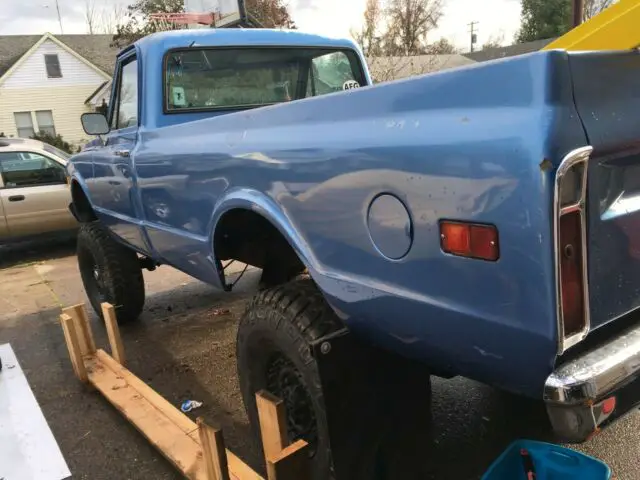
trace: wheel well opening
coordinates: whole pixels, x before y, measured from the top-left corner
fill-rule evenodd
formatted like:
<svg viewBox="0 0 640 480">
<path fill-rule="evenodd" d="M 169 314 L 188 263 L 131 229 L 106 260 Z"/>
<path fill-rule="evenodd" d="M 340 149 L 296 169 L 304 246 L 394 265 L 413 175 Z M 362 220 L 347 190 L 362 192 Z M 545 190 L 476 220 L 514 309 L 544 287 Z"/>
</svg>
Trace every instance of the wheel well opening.
<svg viewBox="0 0 640 480">
<path fill-rule="evenodd" d="M 71 196 L 77 220 L 82 223 L 88 223 L 97 220 L 97 217 L 87 197 L 77 181 L 73 180 L 71 186 Z"/>
<path fill-rule="evenodd" d="M 287 240 L 275 226 L 261 215 L 246 209 L 235 209 L 225 213 L 218 223 L 214 236 L 214 249 L 216 257 L 220 260 L 236 260 L 263 270 L 263 280 L 271 285 L 285 282 L 306 270 L 305 266 Z"/>
</svg>

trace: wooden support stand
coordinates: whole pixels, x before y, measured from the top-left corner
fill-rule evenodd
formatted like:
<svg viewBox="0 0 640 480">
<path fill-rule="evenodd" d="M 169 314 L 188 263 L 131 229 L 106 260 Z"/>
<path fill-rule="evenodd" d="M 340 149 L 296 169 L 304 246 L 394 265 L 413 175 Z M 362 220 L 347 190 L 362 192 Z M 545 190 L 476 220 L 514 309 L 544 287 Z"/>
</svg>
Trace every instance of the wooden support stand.
<svg viewBox="0 0 640 480">
<path fill-rule="evenodd" d="M 112 304 L 103 303 L 102 307 L 112 355 L 96 347 L 84 304 L 64 308 L 60 319 L 74 372 L 81 381 L 95 388 L 113 405 L 187 478 L 202 480 L 265 480 L 226 448 L 221 431 L 210 426 L 200 417 L 195 423 L 145 383 L 124 367 L 125 354 Z M 284 405 L 281 400 L 262 390 L 256 394 L 262 440 L 264 446 L 267 480 L 304 480 L 310 477 L 308 444 L 301 440 L 289 445 L 287 440 Z"/>
</svg>

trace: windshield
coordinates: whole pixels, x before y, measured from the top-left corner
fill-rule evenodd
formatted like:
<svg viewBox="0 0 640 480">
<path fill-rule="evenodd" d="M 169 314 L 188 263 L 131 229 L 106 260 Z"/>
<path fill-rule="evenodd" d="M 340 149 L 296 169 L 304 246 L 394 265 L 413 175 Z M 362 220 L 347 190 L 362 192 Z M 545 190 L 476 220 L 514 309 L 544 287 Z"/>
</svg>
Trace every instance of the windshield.
<svg viewBox="0 0 640 480">
<path fill-rule="evenodd" d="M 43 145 L 43 149 L 48 152 L 58 156 L 59 157 L 65 160 L 68 160 L 71 156 L 67 153 L 49 144 L 44 143 Z"/>
<path fill-rule="evenodd" d="M 367 83 L 357 54 L 351 50 L 322 49 L 318 48 L 269 48 L 195 49 L 169 52 L 165 67 L 165 105 L 167 111 L 206 110 L 221 108 L 248 108 L 290 101 L 359 87 Z"/>
</svg>

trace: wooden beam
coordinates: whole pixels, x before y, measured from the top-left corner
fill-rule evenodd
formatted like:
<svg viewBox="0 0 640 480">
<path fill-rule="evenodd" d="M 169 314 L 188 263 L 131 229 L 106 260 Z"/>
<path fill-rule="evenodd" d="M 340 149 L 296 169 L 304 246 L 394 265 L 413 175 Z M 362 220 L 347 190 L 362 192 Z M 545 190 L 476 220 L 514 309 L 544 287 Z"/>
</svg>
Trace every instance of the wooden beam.
<svg viewBox="0 0 640 480">
<path fill-rule="evenodd" d="M 200 441 L 200 431 L 197 424 L 190 419 L 149 386 L 120 364 L 105 351 L 98 349 L 89 370 L 89 380 L 104 396 L 111 403 L 166 457 L 188 478 L 207 479 Z M 230 451 L 226 450 L 230 478 L 234 480 L 265 480 Z"/>
<path fill-rule="evenodd" d="M 280 452 L 280 454 L 267 460 L 267 476 L 268 480 L 298 480 L 309 479 L 311 475 L 310 462 L 308 451 L 308 445 L 304 440 L 299 440 Z"/>
<path fill-rule="evenodd" d="M 196 422 L 198 426 L 200 442 L 203 452 L 203 457 L 208 478 L 208 480 L 230 480 L 226 453 L 224 439 L 221 431 L 208 426 L 200 416 Z"/>
<path fill-rule="evenodd" d="M 88 376 L 78 338 L 75 323 L 72 317 L 64 313 L 60 315 L 60 319 L 64 334 L 65 339 L 74 371 L 79 380 L 85 383 L 88 381 Z"/>
<path fill-rule="evenodd" d="M 63 308 L 62 313 L 70 316 L 74 320 L 76 328 L 76 333 L 78 334 L 80 347 L 83 356 L 95 354 L 96 348 L 95 342 L 89 322 L 88 316 L 84 304 L 78 304 L 64 308 Z"/>
<path fill-rule="evenodd" d="M 112 356 L 120 365 L 125 365 L 125 353 L 118 326 L 114 307 L 110 304 L 105 302 L 101 304 L 101 306 L 109 340 Z"/>
<path fill-rule="evenodd" d="M 260 390 L 256 395 L 256 402 L 259 419 L 260 430 L 265 459 L 278 456 L 288 444 L 285 407 L 283 401 L 273 395 L 265 390 Z"/>
</svg>

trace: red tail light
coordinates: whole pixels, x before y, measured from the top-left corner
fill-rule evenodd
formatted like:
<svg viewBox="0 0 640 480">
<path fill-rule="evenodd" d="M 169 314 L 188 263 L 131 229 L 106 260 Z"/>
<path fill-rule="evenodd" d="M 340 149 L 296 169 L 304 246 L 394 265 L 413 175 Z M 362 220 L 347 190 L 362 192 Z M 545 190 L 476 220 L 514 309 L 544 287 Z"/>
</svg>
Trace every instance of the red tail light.
<svg viewBox="0 0 640 480">
<path fill-rule="evenodd" d="M 441 247 L 444 252 L 454 255 L 491 261 L 497 261 L 499 257 L 498 232 L 495 226 L 473 224 L 457 222 L 444 221 L 440 223 Z"/>
<path fill-rule="evenodd" d="M 559 253 L 562 313 L 564 332 L 564 336 L 567 337 L 580 332 L 584 329 L 586 316 L 585 307 L 582 240 L 582 215 L 578 209 L 561 215 L 559 225 Z"/>
</svg>

